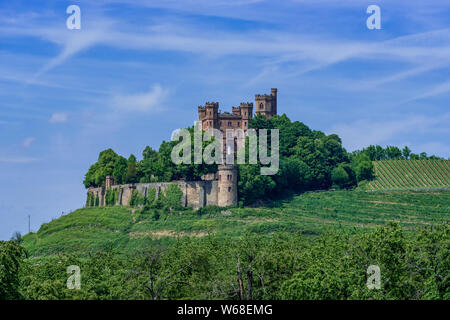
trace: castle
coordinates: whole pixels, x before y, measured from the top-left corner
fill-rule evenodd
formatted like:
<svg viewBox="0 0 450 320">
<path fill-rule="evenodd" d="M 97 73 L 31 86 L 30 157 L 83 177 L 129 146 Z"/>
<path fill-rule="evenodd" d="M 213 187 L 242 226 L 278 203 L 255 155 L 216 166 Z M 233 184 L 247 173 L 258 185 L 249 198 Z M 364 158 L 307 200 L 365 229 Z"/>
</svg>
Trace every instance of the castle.
<svg viewBox="0 0 450 320">
<path fill-rule="evenodd" d="M 89 195 L 98 199 L 98 206 L 106 206 L 106 194 L 109 189 L 117 193 L 117 197 L 115 205 L 129 205 L 133 194 L 136 190 L 142 196 L 148 196 L 151 189 L 155 189 L 155 197 L 157 198 L 160 192 L 164 192 L 171 183 L 176 183 L 182 192 L 181 206 L 186 207 L 192 207 L 195 209 L 209 205 L 216 205 L 222 207 L 237 205 L 238 201 L 237 188 L 237 168 L 233 165 L 218 165 L 218 169 L 216 173 L 202 176 L 202 181 L 181 181 L 116 185 L 112 176 L 106 176 L 105 186 L 96 188 L 92 187 L 87 191 Z M 253 114 L 253 102 L 240 103 L 240 107 L 232 107 L 232 113 L 224 112 L 220 112 L 218 102 L 208 102 L 203 106 L 198 106 L 198 117 L 201 122 L 203 130 L 213 129 L 217 129 L 222 132 L 224 141 L 224 149 L 226 146 L 226 129 L 242 129 L 245 135 L 247 133 L 249 122 Z M 256 114 L 261 114 L 268 118 L 277 114 L 277 89 L 272 87 L 270 95 L 255 95 Z"/>
</svg>

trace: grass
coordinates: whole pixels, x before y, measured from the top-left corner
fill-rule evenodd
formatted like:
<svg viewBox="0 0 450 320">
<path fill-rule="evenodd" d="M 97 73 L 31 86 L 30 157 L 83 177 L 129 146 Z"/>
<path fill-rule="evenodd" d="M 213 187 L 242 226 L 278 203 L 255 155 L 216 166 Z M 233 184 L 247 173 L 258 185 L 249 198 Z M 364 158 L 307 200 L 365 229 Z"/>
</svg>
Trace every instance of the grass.
<svg viewBox="0 0 450 320">
<path fill-rule="evenodd" d="M 376 179 L 372 181 L 368 184 L 368 190 L 399 190 L 422 189 L 441 189 L 450 188 L 450 160 L 385 160 L 381 161 L 374 161 L 374 166 Z"/>
<path fill-rule="evenodd" d="M 319 234 L 327 228 L 343 228 L 351 230 L 365 230 L 386 224 L 389 220 L 399 222 L 408 231 L 413 231 L 418 227 L 446 223 L 450 221 L 450 190 L 431 192 L 407 191 L 382 192 L 340 191 L 308 192 L 286 200 L 273 202 L 269 206 L 254 208 L 229 208 L 227 214 L 218 213 L 211 215 L 198 216 L 194 210 L 186 210 L 162 216 L 158 221 L 153 221 L 150 215 L 142 215 L 139 210 L 128 207 L 105 207 L 84 208 L 42 225 L 38 232 L 26 235 L 23 243 L 33 257 L 56 255 L 60 253 L 83 255 L 110 247 L 123 251 L 141 250 L 154 245 L 168 245 L 180 237 L 192 236 L 197 237 L 207 237 L 210 233 L 222 237 L 238 237 L 244 233 L 249 232 L 269 235 L 277 231 L 301 232 L 306 235 L 314 236 Z"/>
</svg>

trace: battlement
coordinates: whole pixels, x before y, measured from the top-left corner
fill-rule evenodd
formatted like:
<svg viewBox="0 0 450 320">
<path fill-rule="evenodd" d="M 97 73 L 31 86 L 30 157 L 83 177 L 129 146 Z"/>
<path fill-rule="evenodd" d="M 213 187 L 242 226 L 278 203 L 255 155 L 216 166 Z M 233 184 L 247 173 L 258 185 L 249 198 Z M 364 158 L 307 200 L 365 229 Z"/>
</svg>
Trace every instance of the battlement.
<svg viewBox="0 0 450 320">
<path fill-rule="evenodd" d="M 206 102 L 205 107 L 207 108 L 209 107 L 218 108 L 219 104 L 218 102 Z"/>
</svg>

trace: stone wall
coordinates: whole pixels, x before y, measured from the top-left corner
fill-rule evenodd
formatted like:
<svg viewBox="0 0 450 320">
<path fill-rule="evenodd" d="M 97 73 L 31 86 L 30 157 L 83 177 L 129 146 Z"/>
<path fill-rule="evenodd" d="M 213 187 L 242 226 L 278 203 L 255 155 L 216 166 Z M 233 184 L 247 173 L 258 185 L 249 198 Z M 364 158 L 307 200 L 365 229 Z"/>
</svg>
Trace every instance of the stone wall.
<svg viewBox="0 0 450 320">
<path fill-rule="evenodd" d="M 121 185 L 116 185 L 111 187 L 112 191 L 118 189 L 118 197 L 116 205 L 122 205 L 126 206 L 130 205 L 130 201 L 134 190 L 138 191 L 140 195 L 148 196 L 150 189 L 156 189 L 156 197 L 173 183 L 177 183 L 182 192 L 181 205 L 184 207 L 192 207 L 195 209 L 209 205 L 219 205 L 218 200 L 218 180 L 212 180 L 210 181 L 183 181 L 171 182 L 149 183 L 141 183 Z M 94 196 L 99 198 L 99 206 L 105 206 L 106 187 L 100 187 L 98 188 L 89 188 L 88 192 Z"/>
</svg>

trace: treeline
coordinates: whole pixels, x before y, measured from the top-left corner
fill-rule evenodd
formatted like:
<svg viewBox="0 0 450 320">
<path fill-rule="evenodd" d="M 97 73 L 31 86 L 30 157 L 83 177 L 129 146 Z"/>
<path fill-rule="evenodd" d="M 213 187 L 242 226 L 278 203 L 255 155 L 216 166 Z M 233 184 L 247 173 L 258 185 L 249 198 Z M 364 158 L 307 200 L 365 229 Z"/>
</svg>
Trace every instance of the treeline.
<svg viewBox="0 0 450 320">
<path fill-rule="evenodd" d="M 92 253 L 83 258 L 63 255 L 46 257 L 38 261 L 26 259 L 27 251 L 14 241 L 0 242 L 0 299 L 184 299 L 406 299 L 450 299 L 450 257 L 447 252 L 450 245 L 450 225 L 423 229 L 407 234 L 395 223 L 366 232 L 350 233 L 343 230 L 330 230 L 313 239 L 306 238 L 299 233 L 276 233 L 269 237 L 255 234 L 247 234 L 238 239 L 225 239 L 212 235 L 202 238 L 180 238 L 170 247 L 154 246 L 143 251 L 131 253 L 119 253 L 107 248 L 100 252 Z M 81 273 L 81 289 L 68 290 L 67 285 L 67 266 L 79 265 Z M 370 275 L 366 272 L 371 265 L 379 266 L 380 270 L 380 289 L 368 289 L 367 282 Z"/>
<path fill-rule="evenodd" d="M 439 160 L 437 159 L 445 160 L 442 158 L 434 155 L 428 156 L 426 152 L 422 152 L 418 154 L 412 153 L 411 149 L 407 146 L 405 146 L 401 149 L 395 146 L 387 146 L 384 148 L 379 145 L 371 145 L 361 150 L 358 150 L 351 153 L 351 157 L 365 157 L 371 161 L 390 160 L 410 159 L 413 160 Z"/>
<path fill-rule="evenodd" d="M 173 148 L 179 141 L 163 141 L 157 151 L 147 146 L 142 153 L 143 160 L 137 161 L 136 157 L 132 154 L 127 159 L 119 155 L 111 149 L 100 152 L 97 163 L 91 165 L 85 176 L 83 183 L 86 188 L 104 186 L 106 175 L 112 175 L 117 184 L 136 183 L 163 182 L 167 182 L 184 179 L 190 181 L 200 180 L 200 176 L 217 171 L 217 165 L 200 164 L 196 165 L 192 164 L 185 164 L 175 165 L 171 159 L 171 153 Z M 192 155 L 194 145 L 193 141 L 194 137 L 193 133 L 194 127 L 188 128 L 191 133 L 192 141 Z M 205 148 L 209 143 L 204 143 L 203 148 Z"/>
</svg>

